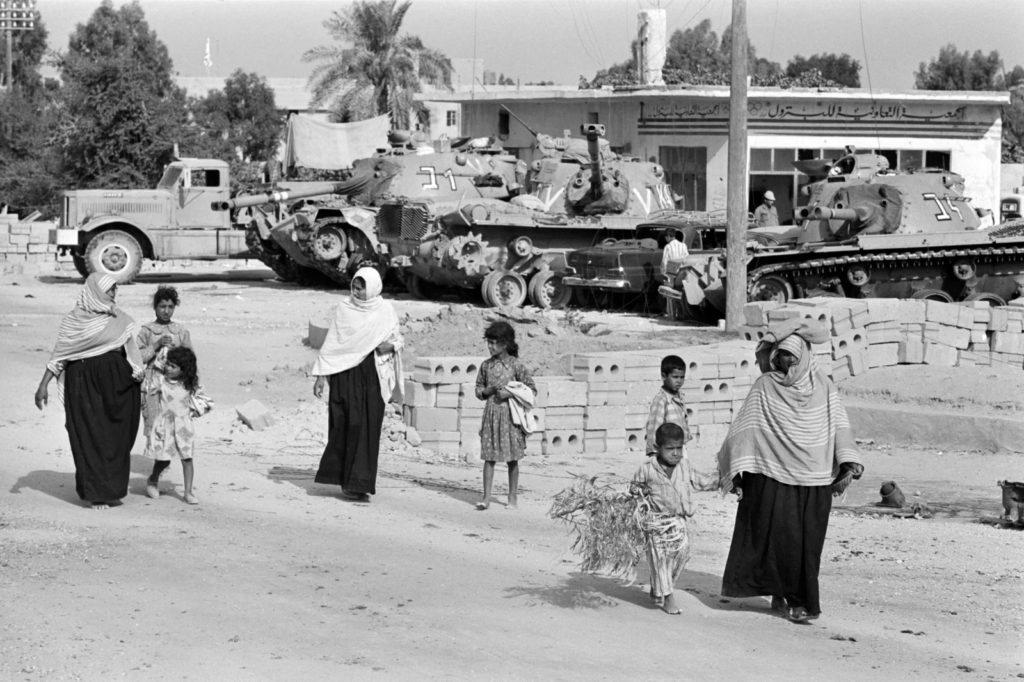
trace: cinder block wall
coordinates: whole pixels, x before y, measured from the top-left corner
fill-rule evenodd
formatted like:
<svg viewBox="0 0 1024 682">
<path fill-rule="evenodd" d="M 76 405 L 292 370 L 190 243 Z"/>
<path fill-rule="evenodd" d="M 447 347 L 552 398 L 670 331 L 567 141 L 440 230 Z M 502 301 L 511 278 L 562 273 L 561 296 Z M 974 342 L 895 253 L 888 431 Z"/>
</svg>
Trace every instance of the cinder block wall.
<svg viewBox="0 0 1024 682">
<path fill-rule="evenodd" d="M 812 347 L 819 366 L 837 382 L 872 369 L 904 364 L 930 364 L 950 367 L 1001 365 L 1024 368 L 1024 298 L 994 309 L 982 302 L 955 304 L 922 300 L 815 298 L 786 303 L 759 302 L 747 304 L 739 338 L 710 345 L 686 346 L 673 350 L 585 353 L 572 356 L 572 375 L 535 377 L 538 389 L 536 412 L 541 430 L 527 438 L 527 454 L 566 459 L 643 449 L 648 406 L 660 387 L 660 359 L 670 353 L 681 356 L 688 368 L 683 394 L 696 447 L 717 449 L 759 372 L 754 361 L 754 348 L 772 323 L 795 317 L 819 319 L 832 331 L 829 342 Z M 405 382 L 406 403 L 403 410 L 405 422 L 417 430 L 425 447 L 448 456 L 460 455 L 470 461 L 477 460 L 483 403 L 474 396 L 479 357 L 421 357 Z"/>
<path fill-rule="evenodd" d="M 70 257 L 57 257 L 57 246 L 51 242 L 51 232 L 57 228 L 56 221 L 21 220 L 16 214 L 0 214 L 0 263 L 5 273 L 22 267 L 26 264 L 52 264 L 54 270 L 74 270 Z"/>
</svg>

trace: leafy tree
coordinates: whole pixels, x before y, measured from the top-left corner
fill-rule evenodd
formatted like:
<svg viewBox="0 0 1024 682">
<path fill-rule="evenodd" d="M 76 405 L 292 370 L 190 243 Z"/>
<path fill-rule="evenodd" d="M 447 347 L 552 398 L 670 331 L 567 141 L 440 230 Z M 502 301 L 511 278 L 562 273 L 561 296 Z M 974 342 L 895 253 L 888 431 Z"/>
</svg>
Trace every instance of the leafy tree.
<svg viewBox="0 0 1024 682">
<path fill-rule="evenodd" d="M 87 23 L 77 25 L 71 36 L 67 53 L 59 56 L 58 63 L 64 84 L 56 141 L 62 152 L 64 169 L 73 184 L 88 187 L 115 186 L 152 186 L 160 176 L 160 162 L 179 138 L 187 115 L 185 95 L 172 81 L 172 63 L 166 47 L 149 28 L 138 0 L 115 9 L 111 0 L 103 0 Z"/>
<path fill-rule="evenodd" d="M 861 64 L 848 54 L 820 53 L 807 58 L 797 54 L 790 60 L 785 69 L 785 76 L 792 78 L 797 78 L 810 71 L 816 71 L 826 78 L 846 87 L 860 88 L 859 72 Z"/>
<path fill-rule="evenodd" d="M 194 101 L 191 108 L 198 124 L 206 133 L 223 139 L 240 152 L 243 160 L 267 160 L 275 156 L 282 132 L 282 117 L 275 104 L 274 93 L 264 77 L 237 69 L 225 82 L 223 90 L 211 90 L 206 97 Z"/>
<path fill-rule="evenodd" d="M 0 94 L 0 203 L 7 203 L 14 211 L 24 214 L 38 209 L 48 217 L 55 215 L 59 211 L 60 169 L 59 155 L 50 143 L 50 133 L 54 116 L 53 100 L 44 93 L 17 90 Z"/>
<path fill-rule="evenodd" d="M 979 50 L 970 55 L 967 51 L 960 53 L 953 44 L 948 44 L 940 49 L 939 55 L 927 64 L 922 62 L 915 74 L 915 88 L 923 90 L 953 90 L 974 91 L 1003 89 L 999 78 L 1002 62 L 997 51 L 993 51 L 986 56 Z"/>
<path fill-rule="evenodd" d="M 389 112 L 395 128 L 408 128 L 415 108 L 412 94 L 419 91 L 421 79 L 450 87 L 452 67 L 450 60 L 440 52 L 426 47 L 417 36 L 400 34 L 401 25 L 411 5 L 410 0 L 358 0 L 344 11 L 336 11 L 323 24 L 336 44 L 314 47 L 303 54 L 303 61 L 316 63 L 309 80 L 313 92 L 312 105 L 318 105 L 332 98 L 344 100 L 361 90 L 372 90 L 371 109 L 363 113 L 346 107 L 334 107 L 346 116 L 360 115 L 373 116 Z"/>
</svg>

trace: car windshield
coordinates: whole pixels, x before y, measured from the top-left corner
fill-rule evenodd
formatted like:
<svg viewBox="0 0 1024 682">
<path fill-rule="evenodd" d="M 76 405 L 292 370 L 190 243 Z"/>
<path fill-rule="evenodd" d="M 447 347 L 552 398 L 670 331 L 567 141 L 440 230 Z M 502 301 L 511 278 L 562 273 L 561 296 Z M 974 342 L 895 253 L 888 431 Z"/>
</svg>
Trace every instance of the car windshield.
<svg viewBox="0 0 1024 682">
<path fill-rule="evenodd" d="M 163 176 L 157 186 L 158 189 L 174 189 L 176 186 L 182 173 L 182 166 L 170 165 L 165 171 Z"/>
</svg>

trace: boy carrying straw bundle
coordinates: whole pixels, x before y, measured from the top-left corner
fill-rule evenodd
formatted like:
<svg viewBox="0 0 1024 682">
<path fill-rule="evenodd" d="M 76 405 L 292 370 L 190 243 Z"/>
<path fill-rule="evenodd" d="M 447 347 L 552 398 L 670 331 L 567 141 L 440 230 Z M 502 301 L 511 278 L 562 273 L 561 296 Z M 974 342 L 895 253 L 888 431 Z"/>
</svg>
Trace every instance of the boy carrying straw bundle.
<svg viewBox="0 0 1024 682">
<path fill-rule="evenodd" d="M 689 489 L 714 490 L 718 488 L 717 476 L 702 474 L 692 469 L 684 451 L 685 433 L 679 424 L 667 423 L 658 427 L 655 437 L 658 452 L 639 467 L 626 494 L 595 486 L 594 479 L 584 480 L 556 496 L 550 515 L 571 524 L 578 535 L 572 549 L 583 556 L 582 570 L 586 572 L 606 571 L 631 579 L 642 555 L 647 554 L 651 576 L 651 594 L 656 604 L 668 614 L 677 615 L 680 611 L 674 596 L 674 582 L 690 557 L 686 519 L 695 513 Z"/>
</svg>

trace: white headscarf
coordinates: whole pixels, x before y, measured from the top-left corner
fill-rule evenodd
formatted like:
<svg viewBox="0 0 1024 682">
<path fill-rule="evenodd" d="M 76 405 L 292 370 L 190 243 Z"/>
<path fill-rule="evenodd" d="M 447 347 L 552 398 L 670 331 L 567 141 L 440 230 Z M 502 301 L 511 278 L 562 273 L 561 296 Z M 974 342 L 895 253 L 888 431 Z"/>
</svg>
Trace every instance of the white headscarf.
<svg viewBox="0 0 1024 682">
<path fill-rule="evenodd" d="M 381 296 L 383 286 L 379 273 L 373 268 L 365 267 L 359 269 L 353 278 L 362 280 L 365 286 L 366 300 L 360 300 L 351 295 L 339 304 L 312 370 L 314 376 L 325 376 L 340 373 L 357 366 L 382 343 L 398 336 L 399 322 L 393 306 Z"/>
</svg>

